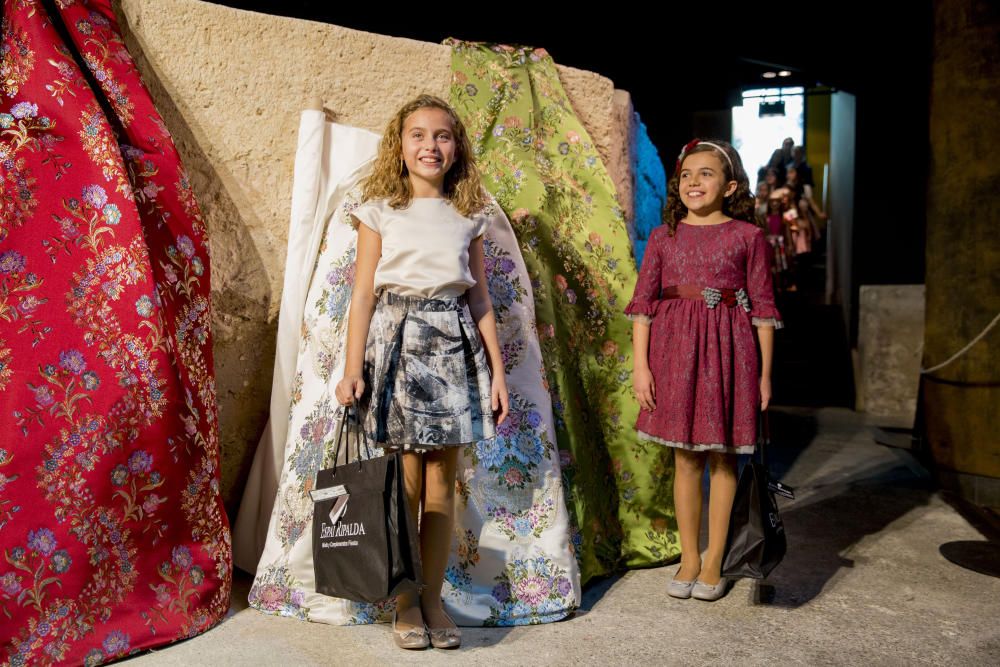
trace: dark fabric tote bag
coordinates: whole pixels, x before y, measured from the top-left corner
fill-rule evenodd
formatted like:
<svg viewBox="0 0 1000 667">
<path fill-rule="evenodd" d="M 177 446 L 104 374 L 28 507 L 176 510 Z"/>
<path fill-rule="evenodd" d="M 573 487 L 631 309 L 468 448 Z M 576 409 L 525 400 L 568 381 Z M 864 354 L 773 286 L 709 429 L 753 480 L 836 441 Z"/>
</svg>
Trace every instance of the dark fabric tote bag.
<svg viewBox="0 0 1000 667">
<path fill-rule="evenodd" d="M 315 489 L 310 494 L 314 502 L 313 533 L 313 554 L 316 591 L 321 594 L 363 602 L 378 602 L 398 594 L 420 588 L 421 572 L 417 532 L 408 512 L 401 458 L 399 452 L 371 459 L 366 436 L 354 410 L 350 409 L 342 417 L 336 441 L 333 467 L 318 471 Z M 355 434 L 355 460 L 350 460 L 350 432 Z M 342 444 L 348 462 L 338 465 Z M 361 457 L 362 440 L 368 458 Z"/>
<path fill-rule="evenodd" d="M 726 551 L 721 574 L 726 577 L 764 579 L 780 563 L 786 552 L 786 538 L 783 524 L 778 511 L 774 492 L 793 499 L 794 495 L 792 488 L 770 480 L 766 462 L 766 446 L 770 444 L 766 411 L 761 417 L 760 463 L 751 459 L 741 471 L 731 513 L 728 531 Z"/>
</svg>

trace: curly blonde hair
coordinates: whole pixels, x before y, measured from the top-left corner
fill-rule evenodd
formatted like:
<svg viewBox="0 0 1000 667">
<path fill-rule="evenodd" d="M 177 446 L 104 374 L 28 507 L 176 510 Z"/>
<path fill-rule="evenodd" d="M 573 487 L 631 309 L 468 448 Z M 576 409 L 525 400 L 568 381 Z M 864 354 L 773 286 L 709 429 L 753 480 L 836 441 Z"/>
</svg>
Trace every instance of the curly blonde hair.
<svg viewBox="0 0 1000 667">
<path fill-rule="evenodd" d="M 362 189 L 362 201 L 385 198 L 393 209 L 399 209 L 408 207 L 413 197 L 408 171 L 402 159 L 402 132 L 405 121 L 415 111 L 425 108 L 439 109 L 447 113 L 451 120 L 456 148 L 454 163 L 445 175 L 444 192 L 446 197 L 462 215 L 468 217 L 483 210 L 489 204 L 489 198 L 482 186 L 480 175 L 475 163 L 472 147 L 465 128 L 457 114 L 447 102 L 435 96 L 424 94 L 404 105 L 395 115 L 387 126 L 380 143 L 372 174 L 365 179 Z"/>
<path fill-rule="evenodd" d="M 667 201 L 663 211 L 663 223 L 669 228 L 669 235 L 673 236 L 680 221 L 686 217 L 688 212 L 679 195 L 679 176 L 681 164 L 688 155 L 701 152 L 711 152 L 717 156 L 722 165 L 725 181 L 737 181 L 737 189 L 733 194 L 726 197 L 723 204 L 723 213 L 731 218 L 762 226 L 755 213 L 756 200 L 750 189 L 749 180 L 737 151 L 727 142 L 712 138 L 709 142 L 722 148 L 726 155 L 720 155 L 718 148 L 696 140 L 687 145 L 679 157 L 674 174 L 669 181 Z"/>
</svg>

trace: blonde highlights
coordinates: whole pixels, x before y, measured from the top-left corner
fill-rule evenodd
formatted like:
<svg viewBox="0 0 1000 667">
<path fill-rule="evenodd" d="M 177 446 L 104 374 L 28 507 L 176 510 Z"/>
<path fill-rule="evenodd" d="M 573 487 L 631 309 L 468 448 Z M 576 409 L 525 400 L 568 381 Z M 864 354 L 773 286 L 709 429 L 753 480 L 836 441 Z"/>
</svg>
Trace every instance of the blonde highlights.
<svg viewBox="0 0 1000 667">
<path fill-rule="evenodd" d="M 464 126 L 457 114 L 445 101 L 435 96 L 424 94 L 403 106 L 390 121 L 383 134 L 379 147 L 372 174 L 365 179 L 362 190 L 362 201 L 385 198 L 393 209 L 406 208 L 414 198 L 408 172 L 402 157 L 402 132 L 405 121 L 415 111 L 425 108 L 439 109 L 447 113 L 451 120 L 455 146 L 455 161 L 444 178 L 444 194 L 458 212 L 467 217 L 482 211 L 490 201 L 482 186 L 480 175 L 475 163 L 471 144 Z"/>
</svg>

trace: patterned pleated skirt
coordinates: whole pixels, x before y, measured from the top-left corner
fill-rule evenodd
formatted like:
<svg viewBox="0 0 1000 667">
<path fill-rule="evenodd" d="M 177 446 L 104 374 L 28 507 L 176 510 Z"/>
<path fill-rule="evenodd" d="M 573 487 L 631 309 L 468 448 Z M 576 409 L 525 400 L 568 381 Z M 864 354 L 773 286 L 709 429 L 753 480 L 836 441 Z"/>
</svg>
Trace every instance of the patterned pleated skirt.
<svg viewBox="0 0 1000 667">
<path fill-rule="evenodd" d="M 442 447 L 464 445 L 495 437 L 495 428 L 491 406 L 491 381 L 485 353 L 465 297 L 434 299 L 401 296 L 384 290 L 380 295 L 370 325 L 365 354 L 366 393 L 361 402 L 368 438 L 379 447 L 407 451 L 426 451 Z"/>
</svg>

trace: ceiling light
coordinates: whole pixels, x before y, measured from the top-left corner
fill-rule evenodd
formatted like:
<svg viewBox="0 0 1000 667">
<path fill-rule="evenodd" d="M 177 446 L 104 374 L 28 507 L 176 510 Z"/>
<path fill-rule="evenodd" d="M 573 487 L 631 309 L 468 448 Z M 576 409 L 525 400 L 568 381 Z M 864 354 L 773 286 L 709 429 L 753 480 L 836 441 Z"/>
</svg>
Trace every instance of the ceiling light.
<svg viewBox="0 0 1000 667">
<path fill-rule="evenodd" d="M 775 72 L 771 71 L 767 71 L 762 74 L 762 77 L 768 79 L 774 78 L 778 75 Z"/>
<path fill-rule="evenodd" d="M 791 72 L 787 70 L 782 70 L 777 73 L 777 76 L 782 77 L 786 77 L 791 76 Z"/>
<path fill-rule="evenodd" d="M 768 117 L 781 116 L 785 115 L 785 102 L 780 100 L 779 101 L 767 102 L 763 102 L 760 104 L 758 109 L 760 118 Z"/>
</svg>

